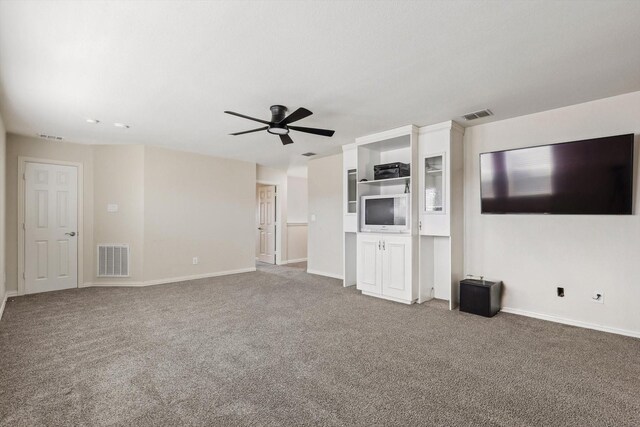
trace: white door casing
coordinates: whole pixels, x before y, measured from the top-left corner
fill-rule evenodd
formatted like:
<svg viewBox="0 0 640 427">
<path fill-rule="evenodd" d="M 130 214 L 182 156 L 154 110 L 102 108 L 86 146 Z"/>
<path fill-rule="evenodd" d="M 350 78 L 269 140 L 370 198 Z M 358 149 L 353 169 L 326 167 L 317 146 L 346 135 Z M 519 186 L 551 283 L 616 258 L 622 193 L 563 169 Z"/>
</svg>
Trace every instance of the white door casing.
<svg viewBox="0 0 640 427">
<path fill-rule="evenodd" d="M 257 221 L 256 240 L 256 257 L 259 261 L 272 264 L 276 264 L 276 186 L 272 185 L 259 185 L 257 188 L 257 212 L 256 217 Z"/>
<path fill-rule="evenodd" d="M 26 162 L 24 172 L 25 187 L 24 198 L 24 293 L 36 293 L 78 287 L 78 168 L 74 166 Z"/>
</svg>

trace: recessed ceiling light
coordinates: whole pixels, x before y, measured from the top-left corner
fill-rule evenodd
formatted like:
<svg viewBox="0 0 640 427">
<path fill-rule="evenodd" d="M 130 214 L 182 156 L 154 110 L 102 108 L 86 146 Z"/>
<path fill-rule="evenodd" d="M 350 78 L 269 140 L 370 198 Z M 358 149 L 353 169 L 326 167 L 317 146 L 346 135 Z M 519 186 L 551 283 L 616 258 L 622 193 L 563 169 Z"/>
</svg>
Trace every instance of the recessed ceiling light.
<svg viewBox="0 0 640 427">
<path fill-rule="evenodd" d="M 96 124 L 100 123 L 100 121 L 96 119 L 87 118 L 86 121 L 87 123 L 92 124 Z"/>
<path fill-rule="evenodd" d="M 126 124 L 122 123 L 114 123 L 114 126 L 120 128 L 126 129 L 130 128 L 130 126 Z"/>
</svg>

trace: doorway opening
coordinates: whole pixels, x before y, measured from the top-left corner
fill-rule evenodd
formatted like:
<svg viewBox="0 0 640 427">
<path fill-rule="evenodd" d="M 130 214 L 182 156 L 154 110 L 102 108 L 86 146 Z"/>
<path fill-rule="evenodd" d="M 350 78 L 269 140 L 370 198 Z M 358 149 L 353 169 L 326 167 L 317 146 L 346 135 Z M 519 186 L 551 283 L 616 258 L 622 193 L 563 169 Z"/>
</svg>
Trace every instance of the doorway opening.
<svg viewBox="0 0 640 427">
<path fill-rule="evenodd" d="M 271 264 L 276 264 L 276 255 L 277 211 L 276 207 L 277 197 L 277 185 L 257 184 L 256 187 L 256 261 Z"/>
</svg>

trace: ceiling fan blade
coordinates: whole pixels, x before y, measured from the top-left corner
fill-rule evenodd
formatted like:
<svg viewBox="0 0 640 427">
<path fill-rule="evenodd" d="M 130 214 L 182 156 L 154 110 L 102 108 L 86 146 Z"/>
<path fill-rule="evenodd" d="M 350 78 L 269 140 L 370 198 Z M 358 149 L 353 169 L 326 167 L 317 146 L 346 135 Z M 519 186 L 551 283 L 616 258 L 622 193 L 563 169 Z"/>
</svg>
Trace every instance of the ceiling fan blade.
<svg viewBox="0 0 640 427">
<path fill-rule="evenodd" d="M 330 137 L 336 132 L 333 130 L 319 129 L 315 128 L 311 128 L 295 126 L 288 126 L 289 129 L 312 134 Z"/>
<path fill-rule="evenodd" d="M 281 121 L 280 120 L 279 124 L 284 125 L 303 119 L 313 114 L 312 112 L 304 108 L 299 108 L 296 110 L 288 116 Z"/>
<path fill-rule="evenodd" d="M 291 144 L 294 142 L 287 133 L 283 135 L 280 135 L 280 139 L 281 139 L 283 145 L 286 145 Z"/>
<path fill-rule="evenodd" d="M 228 134 L 233 136 L 245 134 L 260 131 L 267 130 L 268 128 L 268 126 L 264 126 L 266 127 L 263 127 L 255 129 L 245 131 L 234 133 Z"/>
<path fill-rule="evenodd" d="M 267 121 L 260 119 L 255 118 L 241 114 L 235 112 L 229 111 L 224 111 L 224 113 L 247 119 L 262 123 L 268 125 L 272 124 L 271 123 Z"/>
</svg>

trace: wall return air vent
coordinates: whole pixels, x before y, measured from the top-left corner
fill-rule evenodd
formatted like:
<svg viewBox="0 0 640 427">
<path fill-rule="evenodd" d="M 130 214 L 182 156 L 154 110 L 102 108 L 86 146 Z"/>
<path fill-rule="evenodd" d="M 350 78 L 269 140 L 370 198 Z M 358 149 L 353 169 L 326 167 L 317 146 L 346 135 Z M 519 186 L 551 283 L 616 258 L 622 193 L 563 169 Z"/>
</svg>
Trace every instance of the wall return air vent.
<svg viewBox="0 0 640 427">
<path fill-rule="evenodd" d="M 465 113 L 462 117 L 467 121 L 474 120 L 491 116 L 494 114 L 488 109 L 484 109 L 486 110 L 482 110 L 466 114 Z"/>
<path fill-rule="evenodd" d="M 60 136 L 51 135 L 42 133 L 37 133 L 38 137 L 44 139 L 56 141 L 62 141 L 64 138 Z"/>
<path fill-rule="evenodd" d="M 129 257 L 130 253 L 129 249 L 129 245 L 119 244 L 101 244 L 97 246 L 98 266 L 98 272 L 97 277 L 129 277 Z"/>
</svg>

